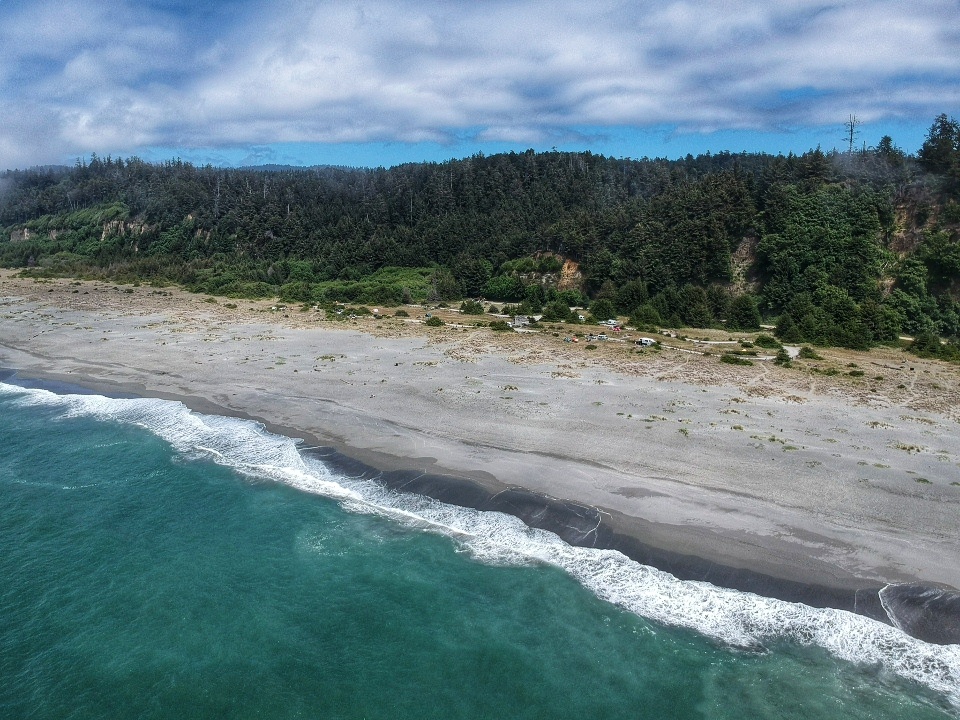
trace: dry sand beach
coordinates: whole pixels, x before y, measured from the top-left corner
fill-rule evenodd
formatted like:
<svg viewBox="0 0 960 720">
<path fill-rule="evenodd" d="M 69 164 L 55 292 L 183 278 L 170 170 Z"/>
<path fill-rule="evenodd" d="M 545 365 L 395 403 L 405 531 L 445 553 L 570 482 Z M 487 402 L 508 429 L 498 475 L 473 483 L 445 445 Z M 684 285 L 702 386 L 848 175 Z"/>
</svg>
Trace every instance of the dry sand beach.
<svg viewBox="0 0 960 720">
<path fill-rule="evenodd" d="M 701 341 L 665 339 L 663 350 L 641 352 L 630 342 L 603 342 L 595 349 L 563 341 L 563 330 L 506 334 L 472 326 L 477 318 L 439 311 L 452 324 L 431 329 L 418 322 L 426 311 L 408 307 L 411 318 L 326 319 L 322 311 L 275 307 L 269 302 L 215 300 L 169 288 L 116 286 L 109 283 L 21 279 L 5 270 L 0 275 L 0 364 L 26 378 L 66 381 L 101 391 L 179 399 L 197 411 L 255 417 L 277 432 L 305 439 L 305 446 L 326 446 L 372 467 L 468 479 L 493 494 L 512 486 L 595 509 L 607 528 L 647 547 L 793 582 L 848 590 L 904 582 L 960 588 L 960 368 L 886 348 L 864 353 L 823 349 L 823 359 L 783 368 L 759 359 L 753 366 L 726 365 L 717 359 L 728 333 L 695 330 Z"/>
</svg>

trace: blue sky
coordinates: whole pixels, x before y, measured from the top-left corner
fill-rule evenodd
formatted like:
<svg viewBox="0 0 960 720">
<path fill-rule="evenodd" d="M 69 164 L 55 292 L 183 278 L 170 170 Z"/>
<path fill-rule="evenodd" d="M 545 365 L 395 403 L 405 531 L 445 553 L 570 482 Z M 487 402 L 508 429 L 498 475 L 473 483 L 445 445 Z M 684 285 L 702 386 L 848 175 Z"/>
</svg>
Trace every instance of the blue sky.
<svg viewBox="0 0 960 720">
<path fill-rule="evenodd" d="M 0 0 L 0 169 L 66 162 L 95 153 L 163 160 L 175 157 L 213 165 L 288 164 L 389 165 L 530 148 L 584 150 L 620 157 L 677 157 L 709 151 L 803 152 L 814 147 L 844 149 L 843 124 L 852 113 L 862 122 L 858 143 L 874 144 L 886 133 L 904 150 L 915 153 L 937 114 L 960 115 L 960 4 L 955 0 L 781 0 L 653 1 L 401 0 L 251 0 L 192 2 L 181 0 Z"/>
</svg>

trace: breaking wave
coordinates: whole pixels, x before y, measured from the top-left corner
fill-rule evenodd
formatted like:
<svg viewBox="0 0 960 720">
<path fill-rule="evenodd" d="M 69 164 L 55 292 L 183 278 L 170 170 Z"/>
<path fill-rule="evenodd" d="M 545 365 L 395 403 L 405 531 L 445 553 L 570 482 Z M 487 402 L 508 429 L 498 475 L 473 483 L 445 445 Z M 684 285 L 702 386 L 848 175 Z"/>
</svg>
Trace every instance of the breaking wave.
<svg viewBox="0 0 960 720">
<path fill-rule="evenodd" d="M 65 395 L 0 383 L 0 398 L 26 405 L 43 405 L 59 410 L 62 417 L 88 417 L 140 426 L 162 438 L 184 457 L 209 459 L 254 478 L 267 479 L 338 501 L 348 511 L 382 516 L 412 528 L 446 535 L 479 562 L 501 565 L 548 564 L 562 569 L 600 598 L 640 616 L 665 625 L 687 628 L 734 647 L 757 648 L 770 641 L 782 639 L 823 648 L 840 660 L 875 665 L 943 694 L 955 708 L 960 708 L 960 645 L 933 645 L 911 637 L 892 626 L 842 610 L 814 608 L 694 581 L 681 581 L 670 574 L 635 562 L 618 551 L 573 547 L 551 532 L 530 527 L 511 515 L 450 505 L 422 496 L 389 490 L 372 480 L 336 474 L 320 460 L 302 455 L 294 439 L 272 434 L 254 421 L 195 413 L 179 402 L 156 399 L 115 399 L 94 395 Z"/>
</svg>

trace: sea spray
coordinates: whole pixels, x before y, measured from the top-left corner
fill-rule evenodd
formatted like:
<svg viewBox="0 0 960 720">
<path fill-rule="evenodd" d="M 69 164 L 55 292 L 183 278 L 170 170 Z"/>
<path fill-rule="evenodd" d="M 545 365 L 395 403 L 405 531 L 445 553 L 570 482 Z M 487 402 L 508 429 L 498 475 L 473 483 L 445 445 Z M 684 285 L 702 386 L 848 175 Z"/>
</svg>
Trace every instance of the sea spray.
<svg viewBox="0 0 960 720">
<path fill-rule="evenodd" d="M 27 405 L 44 405 L 59 410 L 63 417 L 88 417 L 137 425 L 159 436 L 185 457 L 204 457 L 257 479 L 268 479 L 339 501 L 346 510 L 383 516 L 409 527 L 450 536 L 462 550 L 481 562 L 500 565 L 549 564 L 563 569 L 599 597 L 640 616 L 667 625 L 688 628 L 731 646 L 754 649 L 779 639 L 825 648 L 833 655 L 848 662 L 873 664 L 944 694 L 955 707 L 960 707 L 960 645 L 937 646 L 909 637 L 896 628 L 845 611 L 813 608 L 717 587 L 703 582 L 680 581 L 667 573 L 637 563 L 616 551 L 572 547 L 548 531 L 531 528 L 512 516 L 447 505 L 426 497 L 387 490 L 370 479 L 337 476 L 319 460 L 302 456 L 294 440 L 267 432 L 261 425 L 247 420 L 197 414 L 177 402 L 154 399 L 115 399 L 94 395 L 62 395 L 0 383 L 0 397 Z"/>
</svg>

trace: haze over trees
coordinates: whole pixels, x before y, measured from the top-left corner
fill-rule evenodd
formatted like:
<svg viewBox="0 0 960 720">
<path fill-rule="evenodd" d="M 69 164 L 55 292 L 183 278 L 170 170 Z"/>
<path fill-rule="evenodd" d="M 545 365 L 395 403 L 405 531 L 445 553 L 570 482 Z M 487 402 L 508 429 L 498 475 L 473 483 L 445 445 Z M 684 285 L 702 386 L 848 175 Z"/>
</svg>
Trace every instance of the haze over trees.
<svg viewBox="0 0 960 720">
<path fill-rule="evenodd" d="M 802 155 L 710 154 L 676 160 L 607 158 L 586 152 L 512 153 L 377 169 L 321 168 L 227 169 L 94 156 L 71 167 L 9 171 L 0 176 L 0 263 L 39 274 L 99 277 L 122 281 L 180 283 L 195 291 L 241 297 L 279 296 L 288 301 L 323 303 L 337 301 L 392 305 L 413 300 L 478 298 L 517 304 L 559 318 L 577 305 L 631 317 L 639 325 L 758 327 L 761 319 L 775 323 L 782 341 L 863 348 L 907 333 L 957 338 L 960 329 L 960 125 L 941 114 L 915 157 L 900 149 L 886 136 L 875 147 L 845 152 L 812 150 Z"/>
</svg>

